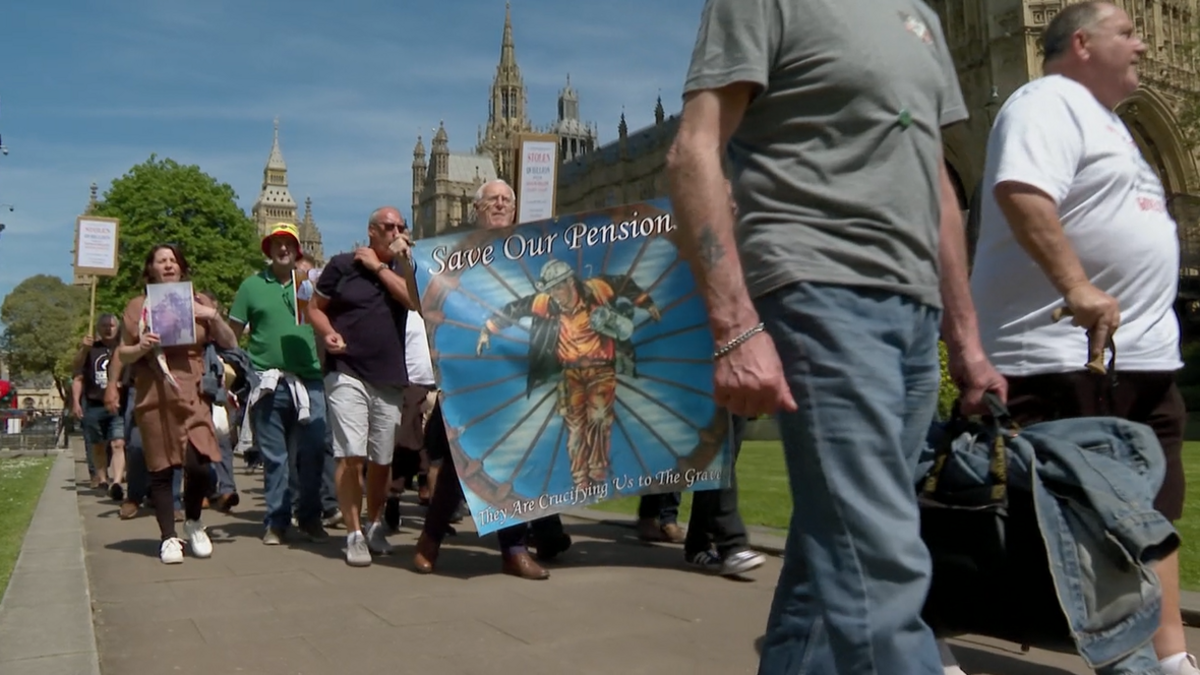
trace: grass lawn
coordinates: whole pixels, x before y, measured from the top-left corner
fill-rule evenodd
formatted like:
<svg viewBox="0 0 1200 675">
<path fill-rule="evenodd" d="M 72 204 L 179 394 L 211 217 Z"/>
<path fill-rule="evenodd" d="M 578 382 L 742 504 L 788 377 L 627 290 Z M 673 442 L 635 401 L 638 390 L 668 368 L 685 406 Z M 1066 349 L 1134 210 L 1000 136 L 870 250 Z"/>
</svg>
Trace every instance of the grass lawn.
<svg viewBox="0 0 1200 675">
<path fill-rule="evenodd" d="M 749 441 L 744 444 L 737 466 L 737 475 L 739 483 L 739 503 L 743 518 L 747 525 L 786 529 L 790 518 L 790 496 L 787 476 L 782 457 L 782 448 L 778 442 L 764 441 Z M 1184 589 L 1200 591 L 1200 441 L 1190 441 L 1185 444 L 1183 459 L 1189 487 L 1184 516 L 1177 526 L 1183 543 L 1181 553 L 1181 582 Z M 638 497 L 610 500 L 596 505 L 594 509 L 633 515 L 637 513 Z M 691 494 L 685 492 L 679 522 L 686 524 L 690 509 Z"/>
<path fill-rule="evenodd" d="M 1187 441 L 1184 446 L 1183 461 L 1187 478 L 1188 488 L 1183 517 L 1176 525 L 1182 541 L 1180 557 L 1181 571 L 1181 586 L 1187 590 L 1200 591 L 1200 441 Z"/>
<path fill-rule="evenodd" d="M 54 457 L 0 459 L 0 597 L 4 593 L 20 550 L 24 535 L 29 525 L 37 502 L 44 488 Z"/>
<path fill-rule="evenodd" d="M 780 443 L 772 441 L 747 441 L 743 444 L 737 465 L 737 475 L 739 491 L 739 507 L 746 526 L 762 526 L 786 530 L 791 516 L 791 496 Z M 629 497 L 602 502 L 591 507 L 598 510 L 636 515 L 639 498 Z M 690 513 L 691 493 L 685 493 L 679 519 L 681 524 L 686 525 Z"/>
</svg>

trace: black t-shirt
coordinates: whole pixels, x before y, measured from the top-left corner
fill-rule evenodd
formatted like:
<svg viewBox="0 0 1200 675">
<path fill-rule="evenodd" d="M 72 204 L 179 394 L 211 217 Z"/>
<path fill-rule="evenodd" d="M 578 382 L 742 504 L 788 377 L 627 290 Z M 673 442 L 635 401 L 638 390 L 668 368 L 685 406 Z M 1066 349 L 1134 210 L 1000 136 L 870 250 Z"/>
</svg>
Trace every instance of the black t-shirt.
<svg viewBox="0 0 1200 675">
<path fill-rule="evenodd" d="M 343 253 L 333 257 L 323 269 L 315 291 L 330 300 L 326 310 L 334 329 L 341 335 L 346 344 L 346 352 L 337 355 L 326 354 L 325 372 L 343 372 L 376 386 L 405 386 L 409 384 L 405 354 L 407 309 L 392 297 L 377 275 L 355 262 L 353 253 Z"/>
<path fill-rule="evenodd" d="M 90 349 L 82 367 L 83 385 L 84 398 L 91 402 L 102 405 L 108 380 L 109 365 L 114 351 L 101 343 L 97 342 Z"/>
</svg>

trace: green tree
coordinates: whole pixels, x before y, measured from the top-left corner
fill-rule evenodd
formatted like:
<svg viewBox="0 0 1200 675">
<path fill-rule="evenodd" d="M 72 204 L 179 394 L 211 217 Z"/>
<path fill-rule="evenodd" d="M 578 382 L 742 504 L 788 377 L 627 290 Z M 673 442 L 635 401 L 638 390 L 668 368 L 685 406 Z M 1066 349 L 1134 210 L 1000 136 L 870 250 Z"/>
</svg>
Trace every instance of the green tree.
<svg viewBox="0 0 1200 675">
<path fill-rule="evenodd" d="M 0 351 L 15 378 L 30 378 L 52 374 L 59 393 L 65 401 L 72 375 L 70 365 L 81 338 L 87 329 L 89 299 L 87 290 L 81 287 L 69 285 L 57 277 L 43 274 L 25 279 L 8 294 L 0 305 L 0 320 L 4 325 L 4 331 L 0 338 Z"/>
<path fill-rule="evenodd" d="M 120 315 L 129 299 L 143 292 L 142 271 L 146 256 L 154 245 L 164 243 L 176 244 L 190 264 L 195 291 L 212 290 L 223 304 L 228 305 L 241 282 L 264 263 L 256 227 L 236 203 L 237 195 L 229 184 L 221 183 L 194 165 L 182 165 L 170 159 L 159 160 L 153 155 L 116 180 L 92 211 L 93 215 L 120 218 L 119 272 L 117 276 L 98 280 L 97 309 Z"/>
</svg>

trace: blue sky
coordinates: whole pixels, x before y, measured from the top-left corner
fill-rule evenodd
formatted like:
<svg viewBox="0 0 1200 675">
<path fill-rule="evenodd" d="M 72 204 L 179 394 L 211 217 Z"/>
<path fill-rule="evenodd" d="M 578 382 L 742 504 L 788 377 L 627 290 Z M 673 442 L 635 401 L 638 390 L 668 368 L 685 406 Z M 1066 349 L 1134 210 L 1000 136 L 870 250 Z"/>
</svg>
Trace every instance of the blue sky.
<svg viewBox="0 0 1200 675">
<path fill-rule="evenodd" d="M 102 194 L 112 180 L 153 154 L 196 165 L 234 188 L 247 214 L 258 193 L 271 142 L 273 117 L 281 118 L 281 141 L 293 196 L 300 205 L 310 195 L 327 252 L 341 251 L 362 235 L 367 214 L 376 206 L 390 203 L 410 212 L 412 150 L 419 132 L 428 142 L 440 119 L 445 121 L 452 151 L 472 151 L 478 127 L 486 122 L 488 91 L 498 59 L 504 15 L 504 0 L 372 1 L 123 0 L 103 3 L 78 0 L 14 0 L 0 9 L 0 134 L 10 154 L 0 157 L 0 205 L 0 221 L 7 226 L 0 236 L 0 298 L 30 274 L 51 273 L 69 280 L 74 219 L 86 205 L 89 184 L 96 181 Z M 623 109 L 631 130 L 652 123 L 656 96 L 661 95 L 668 114 L 676 112 L 703 0 L 610 0 L 604 3 L 514 0 L 512 8 L 517 57 L 528 89 L 529 115 L 536 126 L 555 120 L 556 98 L 568 74 L 581 99 L 581 118 L 598 123 L 601 144 L 614 140 Z"/>
</svg>

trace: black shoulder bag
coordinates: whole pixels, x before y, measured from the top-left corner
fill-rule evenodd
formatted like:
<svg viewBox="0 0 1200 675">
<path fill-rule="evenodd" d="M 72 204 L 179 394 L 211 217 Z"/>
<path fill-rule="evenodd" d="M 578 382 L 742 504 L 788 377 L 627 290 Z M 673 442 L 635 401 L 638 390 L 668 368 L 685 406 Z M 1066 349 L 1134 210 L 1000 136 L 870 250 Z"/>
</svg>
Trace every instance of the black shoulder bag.
<svg viewBox="0 0 1200 675">
<path fill-rule="evenodd" d="M 935 456 L 934 464 L 919 490 L 918 499 L 921 516 L 921 535 L 931 554 L 933 566 L 931 585 L 922 616 L 940 638 L 964 634 L 982 635 L 1030 646 L 1075 652 L 1075 646 L 1053 582 L 1049 561 L 1034 509 L 1032 493 L 1008 484 L 1008 441 L 1019 433 L 1003 403 L 989 392 L 986 400 L 992 414 L 982 422 L 973 422 L 963 417 L 957 405 Z M 989 443 L 991 454 L 986 484 L 962 490 L 952 490 L 941 484 L 941 474 L 953 452 L 952 442 L 964 432 L 974 432 Z"/>
</svg>

